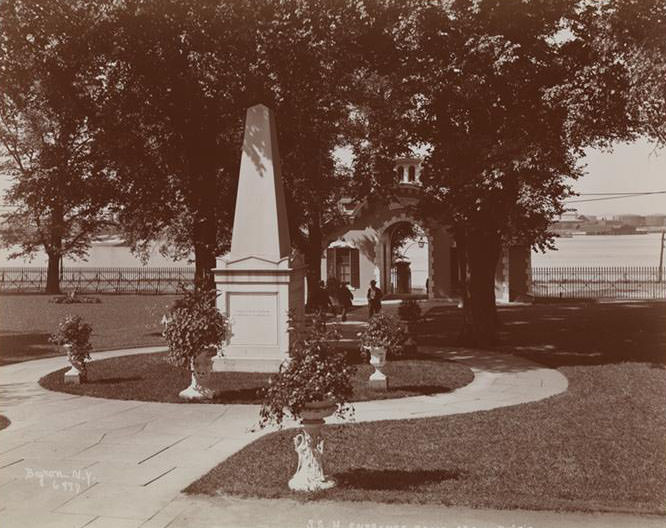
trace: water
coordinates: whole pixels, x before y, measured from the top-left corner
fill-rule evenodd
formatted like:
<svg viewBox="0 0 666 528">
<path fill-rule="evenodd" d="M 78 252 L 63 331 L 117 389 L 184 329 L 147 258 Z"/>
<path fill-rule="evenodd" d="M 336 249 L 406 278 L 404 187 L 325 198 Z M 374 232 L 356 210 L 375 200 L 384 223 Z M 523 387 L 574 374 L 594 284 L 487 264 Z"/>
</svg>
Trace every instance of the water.
<svg viewBox="0 0 666 528">
<path fill-rule="evenodd" d="M 544 254 L 535 252 L 532 255 L 532 265 L 536 267 L 567 266 L 650 266 L 657 267 L 659 263 L 659 256 L 661 240 L 661 233 L 650 233 L 638 235 L 625 235 L 575 236 L 571 238 L 556 238 L 557 251 L 549 251 Z"/>
<path fill-rule="evenodd" d="M 576 236 L 572 238 L 560 238 L 556 240 L 557 251 L 550 251 L 544 254 L 534 252 L 532 256 L 532 266 L 658 266 L 659 260 L 660 232 L 640 235 L 596 236 Z M 88 261 L 77 261 L 65 258 L 64 263 L 65 267 L 138 267 L 143 265 L 141 261 L 132 255 L 127 247 L 108 244 L 100 244 L 91 248 Z M 20 259 L 8 260 L 9 250 L 0 249 L 0 267 L 45 267 L 47 262 L 46 255 L 40 253 L 30 263 Z M 185 260 L 175 262 L 161 255 L 154 248 L 146 265 L 156 267 L 183 266 L 193 266 Z"/>
<path fill-rule="evenodd" d="M 148 261 L 144 264 L 141 260 L 133 255 L 128 247 L 110 243 L 94 244 L 90 250 L 86 261 L 64 258 L 64 267 L 96 268 L 101 267 L 140 267 L 145 265 L 151 267 L 192 267 L 193 263 L 184 260 L 176 262 L 160 254 L 157 248 L 153 248 L 150 253 Z M 43 253 L 36 254 L 32 261 L 28 262 L 21 259 L 7 259 L 11 251 L 4 249 L 0 249 L 0 267 L 46 267 L 48 261 L 47 256 Z"/>
</svg>

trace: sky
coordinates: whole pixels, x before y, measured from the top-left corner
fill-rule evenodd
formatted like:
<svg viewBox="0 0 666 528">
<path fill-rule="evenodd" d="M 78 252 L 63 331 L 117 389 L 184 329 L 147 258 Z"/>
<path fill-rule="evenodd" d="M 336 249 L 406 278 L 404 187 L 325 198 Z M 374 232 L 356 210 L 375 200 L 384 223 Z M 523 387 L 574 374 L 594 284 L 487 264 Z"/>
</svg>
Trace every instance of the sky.
<svg viewBox="0 0 666 528">
<path fill-rule="evenodd" d="M 666 191 L 666 148 L 658 150 L 645 139 L 631 144 L 617 144 L 611 153 L 588 149 L 585 159 L 587 174 L 574 183 L 574 189 L 579 193 L 613 193 Z M 603 216 L 626 214 L 666 214 L 666 192 L 665 194 L 638 196 L 579 203 L 569 203 L 570 207 L 576 207 L 580 214 Z M 580 196 L 570 201 L 601 198 L 597 196 Z"/>
<path fill-rule="evenodd" d="M 645 139 L 631 144 L 617 144 L 611 153 L 589 149 L 584 160 L 587 174 L 574 183 L 574 189 L 579 193 L 618 193 L 666 191 L 666 148 L 658 150 Z M 580 214 L 602 216 L 609 216 L 623 214 L 666 214 L 666 193 L 655 195 L 624 197 L 620 199 L 601 200 L 579 203 L 570 203 L 569 207 L 575 207 Z M 4 175 L 0 175 L 0 191 L 4 192 L 8 184 L 8 178 Z M 581 196 L 571 199 L 571 201 L 597 199 L 601 196 Z M 0 207 L 0 211 L 7 210 Z"/>
</svg>

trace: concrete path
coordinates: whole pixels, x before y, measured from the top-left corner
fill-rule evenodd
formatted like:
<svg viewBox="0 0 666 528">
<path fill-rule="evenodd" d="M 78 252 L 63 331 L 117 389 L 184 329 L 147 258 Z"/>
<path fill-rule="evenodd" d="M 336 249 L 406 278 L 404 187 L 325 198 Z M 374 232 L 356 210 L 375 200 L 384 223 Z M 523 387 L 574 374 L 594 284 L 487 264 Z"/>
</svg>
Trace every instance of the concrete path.
<svg viewBox="0 0 666 528">
<path fill-rule="evenodd" d="M 254 405 L 177 404 L 99 399 L 45 391 L 36 382 L 42 376 L 65 365 L 65 358 L 50 358 L 0 367 L 0 409 L 13 423 L 0 433 L 0 527 L 133 527 L 156 528 L 183 526 L 310 526 L 319 528 L 393 524 L 412 526 L 517 526 L 529 519 L 532 526 L 561 526 L 550 521 L 571 517 L 574 526 L 587 526 L 595 516 L 555 516 L 551 513 L 529 512 L 489 512 L 428 506 L 339 503 L 298 504 L 291 501 L 244 500 L 224 497 L 212 499 L 181 496 L 180 490 L 238 450 L 266 432 L 250 430 L 256 425 L 259 407 Z M 566 391 L 567 379 L 558 372 L 510 355 L 467 350 L 438 352 L 444 356 L 470 366 L 476 375 L 472 383 L 448 394 L 356 403 L 356 421 L 366 421 L 449 415 L 537 401 Z M 158 347 L 95 353 L 95 359 L 162 350 Z M 604 526 L 612 526 L 612 517 L 604 517 Z M 642 526 L 649 526 L 650 518 L 642 517 Z M 628 518 L 615 516 L 629 527 Z"/>
</svg>

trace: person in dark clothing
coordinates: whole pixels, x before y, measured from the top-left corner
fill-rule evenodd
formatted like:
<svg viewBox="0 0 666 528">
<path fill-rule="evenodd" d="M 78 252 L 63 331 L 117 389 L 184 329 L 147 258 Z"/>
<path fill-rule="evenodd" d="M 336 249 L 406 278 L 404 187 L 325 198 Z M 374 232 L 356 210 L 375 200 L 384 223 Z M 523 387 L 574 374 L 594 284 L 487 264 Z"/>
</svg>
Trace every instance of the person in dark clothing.
<svg viewBox="0 0 666 528">
<path fill-rule="evenodd" d="M 314 297 L 315 311 L 319 313 L 326 312 L 329 304 L 329 300 L 324 281 L 320 281 L 320 282 Z"/>
<path fill-rule="evenodd" d="M 340 286 L 338 280 L 334 277 L 329 277 L 327 284 L 326 292 L 328 297 L 328 303 L 334 316 L 338 316 L 337 315 L 340 309 L 339 288 Z"/>
<path fill-rule="evenodd" d="M 341 319 L 343 322 L 347 320 L 347 312 L 352 308 L 353 293 L 350 291 L 346 282 L 340 284 L 338 296 L 341 306 Z"/>
<path fill-rule="evenodd" d="M 376 281 L 371 279 L 370 283 L 370 287 L 368 290 L 367 295 L 369 311 L 369 318 L 381 311 L 381 307 L 382 291 L 376 285 Z"/>
</svg>

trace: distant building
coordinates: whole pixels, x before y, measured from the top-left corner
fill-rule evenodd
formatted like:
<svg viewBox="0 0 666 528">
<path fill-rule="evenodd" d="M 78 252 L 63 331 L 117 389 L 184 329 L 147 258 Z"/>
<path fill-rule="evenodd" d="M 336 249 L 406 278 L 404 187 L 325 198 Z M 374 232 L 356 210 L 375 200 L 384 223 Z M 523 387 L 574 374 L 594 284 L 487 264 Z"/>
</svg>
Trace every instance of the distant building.
<svg viewBox="0 0 666 528">
<path fill-rule="evenodd" d="M 627 214 L 623 215 L 618 215 L 614 216 L 614 220 L 622 224 L 629 226 L 642 226 L 646 225 L 645 222 L 645 217 L 640 215 L 632 214 Z"/>
<path fill-rule="evenodd" d="M 629 225 L 623 224 L 618 221 L 602 221 L 585 227 L 585 235 L 617 235 L 636 234 L 637 230 L 635 225 Z"/>
<path fill-rule="evenodd" d="M 662 227 L 666 226 L 666 214 L 654 214 L 652 215 L 647 215 L 645 218 L 645 225 L 648 226 Z"/>
<path fill-rule="evenodd" d="M 360 203 L 344 199 L 339 205 L 348 218 L 347 224 L 328 238 L 327 249 L 322 253 L 321 270 L 322 279 L 348 283 L 356 302 L 364 302 L 370 280 L 375 280 L 385 294 L 398 298 L 419 295 L 435 298 L 453 298 L 459 295 L 461 271 L 455 242 L 446 226 L 422 223 L 415 213 L 421 193 L 421 160 L 417 158 L 405 158 L 396 161 L 395 197 L 389 202 L 371 197 Z M 496 298 L 507 302 L 528 293 L 531 264 L 531 252 L 528 246 L 505 247 L 496 272 Z"/>
</svg>

